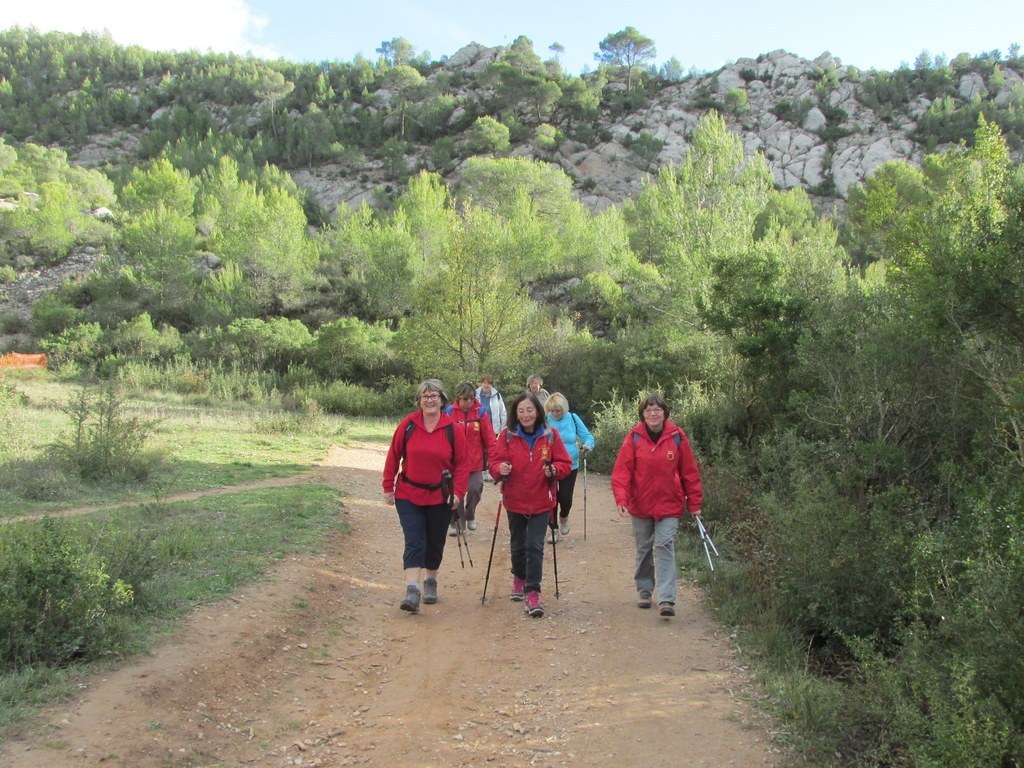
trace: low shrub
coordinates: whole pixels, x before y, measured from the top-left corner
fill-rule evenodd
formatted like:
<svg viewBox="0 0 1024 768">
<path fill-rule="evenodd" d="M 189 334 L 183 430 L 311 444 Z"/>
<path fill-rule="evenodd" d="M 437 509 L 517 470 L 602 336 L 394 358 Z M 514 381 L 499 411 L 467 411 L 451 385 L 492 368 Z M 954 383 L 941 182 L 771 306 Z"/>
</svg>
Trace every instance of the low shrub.
<svg viewBox="0 0 1024 768">
<path fill-rule="evenodd" d="M 391 387 L 383 393 L 360 385 L 342 381 L 338 381 L 329 384 L 304 390 L 302 394 L 317 402 L 322 409 L 328 413 L 356 416 L 370 416 L 389 417 L 396 416 L 412 410 L 411 398 L 414 387 L 407 383 Z"/>
<path fill-rule="evenodd" d="M 107 565 L 85 540 L 71 535 L 66 525 L 48 517 L 38 524 L 19 524 L 0 527 L 0 669 L 6 672 L 36 664 L 65 665 L 76 660 L 94 659 L 117 649 L 122 641 L 119 615 L 132 605 L 132 585 L 110 576 Z"/>
<path fill-rule="evenodd" d="M 113 386 L 106 386 L 97 394 L 83 387 L 76 398 L 62 409 L 72 418 L 71 435 L 53 445 L 53 452 L 84 479 L 90 481 L 115 478 L 143 479 L 149 475 L 159 461 L 158 455 L 142 452 L 156 422 L 125 414 L 125 402 Z"/>
</svg>

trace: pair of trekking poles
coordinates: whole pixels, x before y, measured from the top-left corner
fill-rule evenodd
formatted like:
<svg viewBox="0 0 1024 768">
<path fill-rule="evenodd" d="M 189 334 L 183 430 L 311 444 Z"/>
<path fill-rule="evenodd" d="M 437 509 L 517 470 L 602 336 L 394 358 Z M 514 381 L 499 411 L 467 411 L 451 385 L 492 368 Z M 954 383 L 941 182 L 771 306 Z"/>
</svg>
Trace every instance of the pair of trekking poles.
<svg viewBox="0 0 1024 768">
<path fill-rule="evenodd" d="M 496 517 L 493 531 L 492 540 L 481 601 L 481 604 L 485 604 L 488 585 L 496 542 L 497 535 L 503 504 L 503 499 L 499 498 Z M 554 532 L 557 527 L 553 508 L 549 518 L 549 527 L 552 532 L 552 548 L 554 569 L 555 587 L 555 596 L 557 600 L 560 596 L 557 561 L 557 544 Z"/>
<path fill-rule="evenodd" d="M 458 544 L 461 566 L 465 569 L 465 559 L 463 555 L 463 544 L 465 547 L 465 556 L 469 558 L 470 567 L 475 567 L 469 550 L 468 539 L 462 526 L 461 521 L 461 516 L 455 511 L 455 518 L 456 536 Z M 442 471 L 442 480 L 441 485 L 443 497 L 450 501 L 452 490 L 452 474 L 447 470 Z"/>
<path fill-rule="evenodd" d="M 491 545 L 481 603 L 485 603 L 486 595 L 493 558 L 503 502 L 503 499 L 499 498 Z M 457 539 L 461 565 L 465 569 L 465 561 L 463 557 L 463 544 L 471 567 L 475 567 L 469 552 L 468 540 L 461 524 L 461 519 L 457 517 L 456 522 Z M 552 548 L 554 560 L 554 571 L 556 588 L 555 595 L 557 600 L 559 596 L 557 560 L 556 544 L 552 533 L 553 541 Z M 554 531 L 556 523 L 549 521 L 549 527 Z"/>
<path fill-rule="evenodd" d="M 551 538 L 556 599 L 560 598 L 557 558 L 557 544 L 558 538 L 556 534 L 558 527 L 556 512 L 557 507 L 553 507 L 549 514 L 548 526 L 551 532 Z M 487 590 L 503 503 L 503 498 L 499 498 L 486 574 L 481 603 L 485 604 Z M 586 490 L 584 496 L 584 521 L 586 521 Z M 547 465 L 551 468 L 552 462 L 548 461 Z M 553 474 L 550 482 L 555 483 Z M 584 522 L 584 531 L 586 530 L 586 523 Z M 587 475 L 584 469 L 584 478 Z M 586 480 L 583 487 L 586 488 Z"/>
</svg>

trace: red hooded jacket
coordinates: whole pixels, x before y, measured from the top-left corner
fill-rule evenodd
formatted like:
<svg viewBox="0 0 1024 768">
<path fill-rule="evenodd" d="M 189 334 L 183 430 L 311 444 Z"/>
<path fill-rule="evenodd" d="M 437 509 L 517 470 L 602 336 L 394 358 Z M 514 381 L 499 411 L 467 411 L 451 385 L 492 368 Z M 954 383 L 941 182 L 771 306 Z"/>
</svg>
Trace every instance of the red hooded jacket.
<svg viewBox="0 0 1024 768">
<path fill-rule="evenodd" d="M 495 436 L 488 410 L 483 408 L 478 400 L 474 399 L 468 412 L 459 408 L 457 404 L 452 405 L 445 409 L 445 413 L 449 414 L 458 426 L 462 428 L 467 439 L 469 472 L 488 470 L 488 458 L 493 455 L 495 450 Z"/>
<path fill-rule="evenodd" d="M 702 502 L 702 488 L 698 466 L 685 432 L 667 418 L 657 444 L 651 441 L 644 423 L 637 424 L 626 436 L 619 451 L 611 476 L 612 486 L 616 504 L 627 508 L 631 516 L 658 519 L 681 516 L 685 507 L 691 514 L 700 511 Z M 678 445 L 675 436 L 679 436 Z"/>
<path fill-rule="evenodd" d="M 398 426 L 393 436 L 384 467 L 382 485 L 384 493 L 394 493 L 396 498 L 407 500 L 419 506 L 441 505 L 443 498 L 439 484 L 443 470 L 452 472 L 454 495 L 464 499 L 467 490 L 470 467 L 465 433 L 448 415 L 441 413 L 439 421 L 432 432 L 428 432 L 424 425 L 422 412 L 416 411 L 405 417 Z M 448 436 L 447 426 L 452 426 L 453 445 Z M 424 485 L 439 485 L 435 488 L 422 488 L 412 482 Z M 407 426 L 411 423 L 415 426 L 407 433 Z"/>
<path fill-rule="evenodd" d="M 545 426 L 534 442 L 531 450 L 526 438 L 506 428 L 497 436 L 495 450 L 489 459 L 490 473 L 497 480 L 502 480 L 500 465 L 507 460 L 512 466 L 512 473 L 503 479 L 502 495 L 503 503 L 508 511 L 527 515 L 550 514 L 557 503 L 557 480 L 565 477 L 572 471 L 572 461 L 558 432 Z M 556 478 L 549 478 L 543 473 L 547 461 L 552 461 Z"/>
</svg>

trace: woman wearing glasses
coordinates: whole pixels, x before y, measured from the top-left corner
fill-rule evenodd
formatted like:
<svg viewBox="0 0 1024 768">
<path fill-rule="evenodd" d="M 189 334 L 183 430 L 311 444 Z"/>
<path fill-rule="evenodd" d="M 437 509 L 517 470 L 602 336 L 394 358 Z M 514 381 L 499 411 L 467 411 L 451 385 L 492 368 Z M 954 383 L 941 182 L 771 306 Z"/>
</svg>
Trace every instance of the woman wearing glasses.
<svg viewBox="0 0 1024 768">
<path fill-rule="evenodd" d="M 631 516 L 636 546 L 634 581 L 637 589 L 639 608 L 650 608 L 655 590 L 661 616 L 675 616 L 677 580 L 674 544 L 680 518 L 685 508 L 695 518 L 701 513 L 702 489 L 698 466 L 685 433 L 669 419 L 669 406 L 659 394 L 651 393 L 639 403 L 640 422 L 627 434 L 619 451 L 611 476 L 616 504 L 621 517 Z"/>
<path fill-rule="evenodd" d="M 443 410 L 448 401 L 441 382 L 436 379 L 427 379 L 418 386 L 414 401 L 418 408 L 403 419 L 395 430 L 386 459 L 382 483 L 386 503 L 396 506 L 405 541 L 403 560 L 406 588 L 400 609 L 417 614 L 421 601 L 429 605 L 438 601 L 437 578 L 442 559 L 450 517 L 466 493 L 470 468 L 465 434 Z"/>
</svg>

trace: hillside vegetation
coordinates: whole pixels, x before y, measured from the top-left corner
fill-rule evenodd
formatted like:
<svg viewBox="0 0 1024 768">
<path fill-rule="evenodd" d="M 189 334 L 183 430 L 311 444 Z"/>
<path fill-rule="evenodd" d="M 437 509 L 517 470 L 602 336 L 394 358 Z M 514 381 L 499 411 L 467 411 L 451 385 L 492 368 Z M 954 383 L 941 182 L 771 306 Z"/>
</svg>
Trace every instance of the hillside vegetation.
<svg viewBox="0 0 1024 768">
<path fill-rule="evenodd" d="M 58 377 L 105 381 L 127 392 L 156 389 L 203 401 L 247 400 L 296 412 L 396 416 L 408 408 L 415 381 L 437 375 L 450 385 L 490 372 L 508 397 L 535 371 L 592 425 L 598 441 L 591 468 L 606 472 L 635 413 L 637 394 L 660 388 L 696 446 L 706 480 L 705 516 L 726 558 L 706 584 L 725 622 L 741 628 L 744 646 L 761 658 L 772 705 L 813 766 L 1024 766 L 1024 618 L 1019 610 L 1024 571 L 1024 173 L 1015 158 L 1020 124 L 1019 56 L 990 55 L 857 76 L 872 111 L 922 134 L 919 153 L 882 163 L 845 193 L 842 219 L 833 218 L 827 187 L 784 186 L 766 153 L 749 152 L 736 127 L 751 116 L 737 94 L 720 103 L 721 72 L 675 161 L 662 164 L 662 140 L 644 128 L 621 136 L 638 182 L 637 193 L 608 206 L 589 205 L 585 179 L 571 177 L 558 162 L 560 141 L 609 143 L 605 122 L 651 111 L 659 91 L 689 87 L 678 72 L 635 71 L 612 61 L 583 77 L 568 77 L 534 54 L 528 39 L 456 67 L 399 56 L 394 44 L 380 60 L 316 66 L 119 48 L 106 39 L 16 32 L 0 34 L 0 171 L 3 325 L 10 346 L 40 346 Z M 325 159 L 342 175 L 366 173 L 372 204 L 324 209 L 296 181 Z M 18 383 L 0 382 L 0 477 L 10 495 L 24 492 L 15 445 Z M 822 102 L 790 102 L 770 121 L 804 125 L 815 108 L 835 127 L 829 94 L 851 87 L 847 68 L 841 85 L 822 72 Z M 105 161 L 84 166 L 68 159 L 96 146 L 99 131 L 110 139 Z M 70 278 L 56 290 L 23 291 L 48 269 Z M 960 88 L 975 74 L 986 88 L 964 100 Z M 825 148 L 851 139 L 838 133 L 817 137 Z M 931 105 L 910 116 L 927 86 Z M 751 85 L 767 76 L 751 67 Z"/>
</svg>

